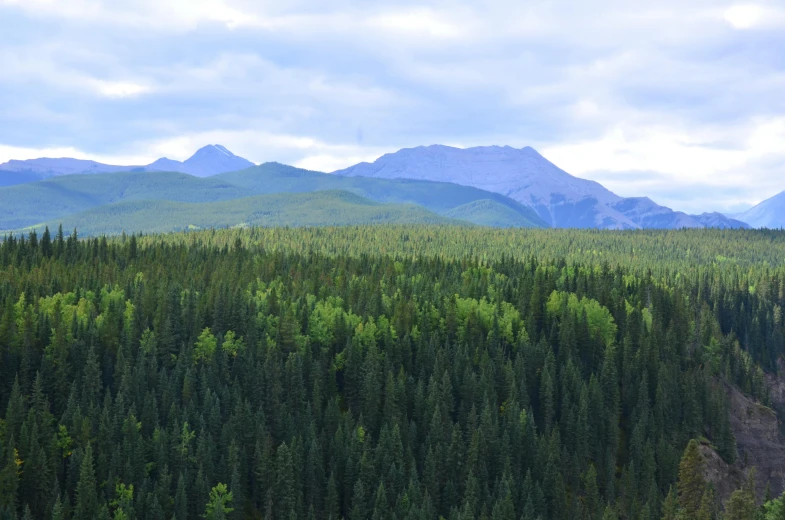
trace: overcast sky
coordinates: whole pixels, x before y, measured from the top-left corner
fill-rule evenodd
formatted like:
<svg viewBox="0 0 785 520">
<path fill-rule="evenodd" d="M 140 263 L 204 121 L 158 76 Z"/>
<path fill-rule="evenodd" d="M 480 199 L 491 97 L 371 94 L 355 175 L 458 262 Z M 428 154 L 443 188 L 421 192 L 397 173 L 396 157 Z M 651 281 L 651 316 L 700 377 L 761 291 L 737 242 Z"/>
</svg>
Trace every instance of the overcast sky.
<svg viewBox="0 0 785 520">
<path fill-rule="evenodd" d="M 401 1 L 199 0 L 0 0 L 0 161 L 55 155 L 88 158 L 116 164 L 146 164 L 161 156 L 183 160 L 204 144 L 218 143 L 255 162 L 278 161 L 328 172 L 405 147 L 438 143 L 465 147 L 491 144 L 534 147 L 569 173 L 598 181 L 621 196 L 647 196 L 676 210 L 737 212 L 785 189 L 785 2 L 764 0 L 738 4 L 716 0 L 533 0 L 414 2 Z"/>
</svg>

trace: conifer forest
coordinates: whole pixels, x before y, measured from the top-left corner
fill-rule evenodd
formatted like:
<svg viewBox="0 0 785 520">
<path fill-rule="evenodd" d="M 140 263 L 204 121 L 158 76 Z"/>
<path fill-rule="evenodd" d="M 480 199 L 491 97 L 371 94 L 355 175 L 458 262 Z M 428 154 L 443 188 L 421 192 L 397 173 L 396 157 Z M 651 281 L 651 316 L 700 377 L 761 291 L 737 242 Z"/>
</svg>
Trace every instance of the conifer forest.
<svg viewBox="0 0 785 520">
<path fill-rule="evenodd" d="M 510 230 L 415 225 L 324 228 L 251 228 L 83 239 L 66 231 L 4 237 L 0 254 L 0 519 L 175 520 L 197 519 L 332 520 L 446 520 L 785 519 L 785 498 L 757 495 L 754 469 L 729 497 L 722 497 L 704 469 L 709 451 L 728 466 L 740 461 L 730 417 L 729 387 L 765 407 L 771 405 L 767 381 L 785 352 L 785 232 L 762 230 L 690 230 L 617 232 L 590 230 Z"/>
</svg>

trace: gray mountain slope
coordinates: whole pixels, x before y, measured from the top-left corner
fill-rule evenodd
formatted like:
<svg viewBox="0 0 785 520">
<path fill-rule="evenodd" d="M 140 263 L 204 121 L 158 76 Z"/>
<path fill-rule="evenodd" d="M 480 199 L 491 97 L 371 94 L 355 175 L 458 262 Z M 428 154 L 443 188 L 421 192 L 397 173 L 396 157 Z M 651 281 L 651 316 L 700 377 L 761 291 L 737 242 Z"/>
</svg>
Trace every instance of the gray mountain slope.
<svg viewBox="0 0 785 520">
<path fill-rule="evenodd" d="M 621 229 L 704 227 L 698 220 L 686 214 L 658 205 L 647 198 L 622 198 L 596 182 L 572 176 L 546 159 L 530 146 L 521 149 L 493 146 L 462 149 L 439 145 L 411 148 L 382 156 L 373 163 L 362 163 L 333 173 L 337 175 L 391 178 L 410 178 L 463 184 L 502 194 L 534 208 L 542 219 L 553 227 Z"/>
<path fill-rule="evenodd" d="M 22 172 L 32 174 L 36 174 L 44 178 L 55 176 L 84 173 L 111 173 L 123 171 L 128 171 L 135 168 L 140 168 L 137 166 L 121 166 L 109 165 L 90 160 L 84 160 L 68 158 L 37 158 L 39 159 L 19 160 L 11 160 L 5 163 L 0 164 L 0 170 L 15 172 Z"/>
<path fill-rule="evenodd" d="M 140 172 L 163 171 L 185 173 L 199 177 L 205 177 L 231 171 L 235 171 L 255 166 L 252 162 L 235 155 L 223 146 L 216 144 L 200 148 L 193 156 L 183 162 L 164 158 L 159 159 L 149 165 L 135 166 L 124 166 L 103 164 L 95 161 L 66 158 L 43 158 L 27 160 L 13 160 L 0 164 L 0 172 L 14 172 L 18 174 L 27 174 L 31 182 L 37 180 L 65 175 L 84 173 L 112 173 L 132 171 Z M 19 179 L 18 175 L 13 179 Z M 6 177 L 11 178 L 10 174 Z"/>
<path fill-rule="evenodd" d="M 534 208 L 542 219 L 553 227 L 598 227 L 633 228 L 638 227 L 627 218 L 613 210 L 604 208 L 605 204 L 621 199 L 597 183 L 576 178 L 559 169 L 530 147 L 519 149 L 495 146 L 461 149 L 439 145 L 411 148 L 382 156 L 373 163 L 362 163 L 334 173 L 338 175 L 391 178 L 405 178 L 455 183 L 472 186 L 502 194 Z"/>
<path fill-rule="evenodd" d="M 735 215 L 735 219 L 745 222 L 754 228 L 768 228 L 772 229 L 785 228 L 785 191 L 784 191 L 762 202 L 743 213 Z"/>
<path fill-rule="evenodd" d="M 744 222 L 727 216 L 717 212 L 705 213 L 698 215 L 692 215 L 693 218 L 699 222 L 705 227 L 709 228 L 732 229 L 747 229 L 751 227 L 750 225 Z"/>
</svg>

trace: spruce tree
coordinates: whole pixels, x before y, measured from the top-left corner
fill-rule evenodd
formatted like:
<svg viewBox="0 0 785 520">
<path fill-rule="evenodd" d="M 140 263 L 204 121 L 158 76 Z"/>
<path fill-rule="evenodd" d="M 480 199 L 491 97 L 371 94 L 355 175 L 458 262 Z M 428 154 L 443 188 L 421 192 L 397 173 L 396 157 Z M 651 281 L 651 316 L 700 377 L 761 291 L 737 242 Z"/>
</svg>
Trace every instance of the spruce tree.
<svg viewBox="0 0 785 520">
<path fill-rule="evenodd" d="M 96 492 L 96 481 L 92 448 L 89 443 L 85 449 L 80 468 L 79 479 L 76 490 L 76 502 L 74 512 L 75 518 L 91 519 L 97 511 L 98 505 L 98 500 Z"/>
<path fill-rule="evenodd" d="M 689 441 L 679 465 L 679 476 L 678 485 L 679 505 L 683 512 L 689 517 L 694 517 L 701 507 L 701 504 L 706 487 L 706 481 L 703 473 L 704 469 L 704 463 L 702 455 L 700 454 L 698 442 L 694 439 Z"/>
</svg>

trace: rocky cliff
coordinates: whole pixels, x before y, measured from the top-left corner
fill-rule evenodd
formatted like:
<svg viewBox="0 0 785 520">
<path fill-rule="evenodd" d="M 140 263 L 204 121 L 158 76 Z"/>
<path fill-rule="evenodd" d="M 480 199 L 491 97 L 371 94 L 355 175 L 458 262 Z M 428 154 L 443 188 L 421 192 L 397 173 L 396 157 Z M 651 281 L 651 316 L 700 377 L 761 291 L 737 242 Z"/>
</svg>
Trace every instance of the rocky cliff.
<svg viewBox="0 0 785 520">
<path fill-rule="evenodd" d="M 770 486 L 772 496 L 779 496 L 785 489 L 785 436 L 782 431 L 782 413 L 785 409 L 785 366 L 780 369 L 780 376 L 769 375 L 767 378 L 773 409 L 756 402 L 745 395 L 731 385 L 726 385 L 730 406 L 730 424 L 737 441 L 738 455 L 737 461 L 732 465 L 728 465 L 711 447 L 704 445 L 701 450 L 706 462 L 706 479 L 713 483 L 718 497 L 724 502 L 734 490 L 742 485 L 750 468 L 755 467 L 758 498 L 760 502 L 764 498 L 766 487 Z M 774 409 L 781 410 L 779 414 Z"/>
</svg>

